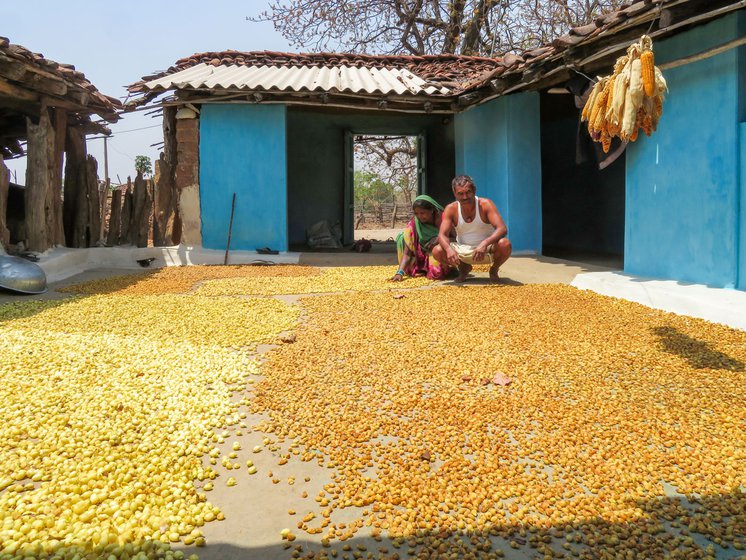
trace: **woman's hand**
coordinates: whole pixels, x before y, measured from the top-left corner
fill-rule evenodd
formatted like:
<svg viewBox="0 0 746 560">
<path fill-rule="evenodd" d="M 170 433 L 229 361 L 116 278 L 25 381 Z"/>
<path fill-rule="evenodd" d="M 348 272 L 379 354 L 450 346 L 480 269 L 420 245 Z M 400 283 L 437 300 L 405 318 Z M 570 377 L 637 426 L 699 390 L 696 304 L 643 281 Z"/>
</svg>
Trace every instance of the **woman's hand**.
<svg viewBox="0 0 746 560">
<path fill-rule="evenodd" d="M 405 274 L 403 270 L 399 269 L 396 273 L 390 280 L 395 282 L 399 282 L 403 280 Z"/>
</svg>

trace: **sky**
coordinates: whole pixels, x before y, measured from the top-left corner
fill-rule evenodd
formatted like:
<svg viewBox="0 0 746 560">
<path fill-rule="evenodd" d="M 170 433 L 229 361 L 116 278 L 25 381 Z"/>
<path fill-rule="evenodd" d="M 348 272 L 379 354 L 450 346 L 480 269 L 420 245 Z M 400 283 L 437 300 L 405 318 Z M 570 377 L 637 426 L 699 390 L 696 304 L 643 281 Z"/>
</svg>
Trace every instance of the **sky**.
<svg viewBox="0 0 746 560">
<path fill-rule="evenodd" d="M 100 91 L 107 95 L 123 99 L 127 95 L 126 86 L 137 81 L 143 76 L 168 68 L 179 59 L 199 52 L 233 50 L 249 51 L 262 50 L 298 52 L 268 23 L 255 23 L 245 19 L 266 10 L 269 2 L 262 0 L 230 1 L 226 0 L 198 1 L 133 0 L 115 3 L 107 0 L 27 0 L 23 2 L 0 1 L 0 36 L 56 62 L 72 64 Z M 134 176 L 134 160 L 137 155 L 147 155 L 154 163 L 159 155 L 158 149 L 150 146 L 163 140 L 160 115 L 154 117 L 138 112 L 123 115 L 122 119 L 110 127 L 113 134 L 108 140 L 108 171 L 112 182 L 126 181 L 127 176 Z M 100 179 L 104 178 L 104 140 L 89 136 L 88 150 L 98 161 Z M 6 162 L 14 182 L 25 184 L 25 158 Z"/>
</svg>

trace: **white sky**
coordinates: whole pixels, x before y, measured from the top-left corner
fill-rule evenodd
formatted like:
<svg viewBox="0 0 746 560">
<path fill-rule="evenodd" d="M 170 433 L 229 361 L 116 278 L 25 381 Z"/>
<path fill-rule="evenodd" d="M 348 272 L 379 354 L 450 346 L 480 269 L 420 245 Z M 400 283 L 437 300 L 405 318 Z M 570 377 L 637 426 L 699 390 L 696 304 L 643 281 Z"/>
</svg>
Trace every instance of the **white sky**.
<svg viewBox="0 0 746 560">
<path fill-rule="evenodd" d="M 246 51 L 261 50 L 296 52 L 270 24 L 246 21 L 246 16 L 256 16 L 267 7 L 267 0 L 215 0 L 209 1 L 181 0 L 177 2 L 133 0 L 115 3 L 107 0 L 27 0 L 23 2 L 0 1 L 0 35 L 52 60 L 73 65 L 103 94 L 122 99 L 126 96 L 126 86 L 139 80 L 142 76 L 166 69 L 179 59 L 198 52 L 232 50 Z M 155 163 L 159 151 L 150 145 L 162 141 L 161 117 L 148 116 L 140 112 L 125 115 L 117 124 L 111 125 L 113 136 L 108 140 L 109 174 L 112 182 L 125 181 L 128 175 L 134 176 L 134 157 L 145 154 Z M 88 150 L 99 162 L 99 178 L 104 178 L 103 140 L 88 140 Z M 25 184 L 25 158 L 5 162 L 11 170 L 11 181 L 15 170 L 18 184 Z"/>
</svg>

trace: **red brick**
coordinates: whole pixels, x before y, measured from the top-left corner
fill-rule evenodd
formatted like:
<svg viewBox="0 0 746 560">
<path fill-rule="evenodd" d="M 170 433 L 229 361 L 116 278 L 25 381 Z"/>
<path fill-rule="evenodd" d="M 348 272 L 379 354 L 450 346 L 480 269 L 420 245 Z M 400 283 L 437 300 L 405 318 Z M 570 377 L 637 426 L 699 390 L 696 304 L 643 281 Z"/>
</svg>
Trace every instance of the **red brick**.
<svg viewBox="0 0 746 560">
<path fill-rule="evenodd" d="M 176 135 L 177 143 L 186 142 L 198 142 L 199 136 L 197 130 L 191 130 L 177 129 Z"/>
<path fill-rule="evenodd" d="M 177 157 L 177 163 L 180 164 L 192 165 L 197 163 L 199 156 L 197 150 L 187 150 L 189 151 L 180 152 Z"/>
</svg>

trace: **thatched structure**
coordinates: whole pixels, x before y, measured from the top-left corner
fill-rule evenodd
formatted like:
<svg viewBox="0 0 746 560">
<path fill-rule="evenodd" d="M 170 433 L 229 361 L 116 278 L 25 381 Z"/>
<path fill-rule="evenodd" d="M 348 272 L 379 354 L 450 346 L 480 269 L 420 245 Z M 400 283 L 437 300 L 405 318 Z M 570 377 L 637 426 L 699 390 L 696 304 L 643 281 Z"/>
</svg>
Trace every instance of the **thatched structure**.
<svg viewBox="0 0 746 560">
<path fill-rule="evenodd" d="M 7 169 L 1 161 L 26 155 L 28 159 L 24 198 L 25 216 L 22 231 L 15 233 L 29 251 L 44 251 L 52 246 L 64 245 L 80 247 L 94 245 L 100 239 L 100 218 L 99 195 L 95 160 L 87 154 L 85 136 L 92 133 L 110 133 L 105 124 L 117 121 L 120 102 L 99 92 L 73 65 L 56 63 L 0 36 L 0 150 L 0 242 L 7 247 L 10 237 L 5 209 L 7 202 Z M 67 156 L 64 172 L 62 167 L 63 154 Z"/>
</svg>

